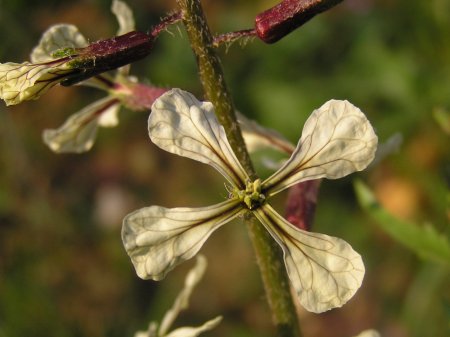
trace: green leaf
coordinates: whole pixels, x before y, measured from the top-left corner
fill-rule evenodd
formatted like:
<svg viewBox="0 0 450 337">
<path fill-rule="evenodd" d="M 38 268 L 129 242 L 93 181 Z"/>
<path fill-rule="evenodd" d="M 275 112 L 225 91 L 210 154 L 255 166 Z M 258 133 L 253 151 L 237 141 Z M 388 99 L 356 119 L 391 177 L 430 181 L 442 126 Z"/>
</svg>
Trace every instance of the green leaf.
<svg viewBox="0 0 450 337">
<path fill-rule="evenodd" d="M 379 204 L 371 190 L 360 180 L 354 182 L 354 186 L 359 203 L 373 218 L 380 227 L 393 239 L 411 250 L 423 258 L 443 263 L 450 267 L 450 245 L 447 237 L 437 232 L 435 228 L 428 224 L 421 226 L 401 220 L 396 218 L 388 212 Z"/>
</svg>

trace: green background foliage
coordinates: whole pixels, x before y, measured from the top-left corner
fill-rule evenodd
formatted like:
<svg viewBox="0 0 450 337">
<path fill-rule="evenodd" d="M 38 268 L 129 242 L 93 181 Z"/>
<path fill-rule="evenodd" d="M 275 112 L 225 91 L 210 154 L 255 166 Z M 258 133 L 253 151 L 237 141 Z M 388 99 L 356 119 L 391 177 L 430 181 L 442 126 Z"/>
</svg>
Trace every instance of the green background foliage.
<svg viewBox="0 0 450 337">
<path fill-rule="evenodd" d="M 321 315 L 310 314 L 298 308 L 305 336 L 351 336 L 366 328 L 377 328 L 383 336 L 444 336 L 449 334 L 450 300 L 447 266 L 420 257 L 393 237 L 372 217 L 358 205 L 352 186 L 353 179 L 357 176 L 366 182 L 386 212 L 410 226 L 428 226 L 444 237 L 449 235 L 449 135 L 434 117 L 436 110 L 448 120 L 450 108 L 450 2 L 446 0 L 347 0 L 331 11 L 321 15 L 276 44 L 266 45 L 256 39 L 243 46 L 237 43 L 220 51 L 229 86 L 239 111 L 278 131 L 296 143 L 302 127 L 309 113 L 330 98 L 347 99 L 362 109 L 374 126 L 382 143 L 398 132 L 404 137 L 400 147 L 365 172 L 336 181 L 325 181 L 321 188 L 314 230 L 344 238 L 362 255 L 366 265 L 366 279 L 356 296 L 343 308 Z M 137 329 L 145 329 L 150 319 L 159 320 L 180 289 L 190 262 L 175 269 L 163 282 L 141 281 L 136 276 L 120 241 L 121 218 L 132 210 L 154 204 L 168 206 L 202 206 L 227 198 L 221 177 L 209 167 L 164 153 L 150 143 L 146 129 L 147 114 L 122 110 L 119 128 L 100 130 L 98 140 L 92 151 L 82 155 L 54 155 L 41 142 L 42 129 L 58 127 L 69 115 L 103 95 L 93 89 L 56 87 L 39 100 L 8 108 L 0 104 L 0 337 L 71 337 L 132 336 Z M 197 325 L 221 313 L 225 318 L 219 327 L 204 336 L 271 336 L 273 332 L 252 250 L 244 226 L 237 221 L 215 233 L 202 250 L 210 262 L 206 277 L 193 295 L 191 308 L 179 318 L 178 325 Z M 0 62 L 24 62 L 44 30 L 50 25 L 63 22 L 75 24 L 92 41 L 114 35 L 118 25 L 109 10 L 110 1 L 48 1 L 0 0 Z M 150 57 L 131 66 L 132 72 L 142 80 L 161 86 L 182 88 L 202 96 L 194 59 L 181 29 L 173 28 L 159 38 Z M 219 33 L 251 27 L 256 14 L 277 3 L 269 0 L 235 1 L 203 1 L 212 31 Z M 135 12 L 139 29 L 146 30 L 162 16 L 175 8 L 175 1 L 129 0 L 129 4 Z M 285 200 L 281 196 L 276 207 L 282 212 Z"/>
</svg>

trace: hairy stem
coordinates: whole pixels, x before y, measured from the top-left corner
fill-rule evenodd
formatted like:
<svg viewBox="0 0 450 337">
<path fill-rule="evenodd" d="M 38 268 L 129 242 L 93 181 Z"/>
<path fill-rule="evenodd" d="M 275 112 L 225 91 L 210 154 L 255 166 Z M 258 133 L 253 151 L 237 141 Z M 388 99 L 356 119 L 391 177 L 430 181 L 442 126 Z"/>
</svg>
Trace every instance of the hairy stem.
<svg viewBox="0 0 450 337">
<path fill-rule="evenodd" d="M 183 14 L 183 20 L 197 61 L 201 81 L 205 94 L 205 98 L 213 103 L 219 121 L 225 128 L 229 142 L 244 168 L 252 179 L 257 178 L 236 119 L 235 111 L 232 99 L 226 85 L 220 61 L 213 47 L 213 39 L 208 26 L 199 0 L 177 0 Z M 289 283 L 280 248 L 261 225 L 255 221 L 253 217 L 248 216 L 246 220 L 257 258 L 265 288 L 267 297 L 278 336 L 283 337 L 300 337 L 300 332 L 295 307 L 292 300 Z"/>
<path fill-rule="evenodd" d="M 234 105 L 228 89 L 226 85 L 220 61 L 213 47 L 213 39 L 208 26 L 201 7 L 200 1 L 184 0 L 178 0 L 179 5 L 182 9 L 183 19 L 198 65 L 200 78 L 204 91 L 206 99 L 213 103 L 219 122 L 224 126 L 229 141 L 238 158 L 251 177 L 255 175 L 253 167 L 245 148 L 241 132 L 236 120 Z"/>
</svg>

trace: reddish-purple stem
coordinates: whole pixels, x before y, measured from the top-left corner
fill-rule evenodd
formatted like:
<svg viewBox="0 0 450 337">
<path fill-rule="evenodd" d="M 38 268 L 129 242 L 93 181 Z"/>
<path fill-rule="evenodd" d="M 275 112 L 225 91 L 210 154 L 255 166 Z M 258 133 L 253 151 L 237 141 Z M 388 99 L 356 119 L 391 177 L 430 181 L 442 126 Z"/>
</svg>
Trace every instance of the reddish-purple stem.
<svg viewBox="0 0 450 337">
<path fill-rule="evenodd" d="M 216 36 L 213 39 L 213 47 L 217 47 L 225 43 L 231 43 L 241 38 L 250 37 L 255 37 L 256 35 L 256 30 L 254 29 L 245 29 L 247 30 L 243 30 L 226 33 Z"/>
<path fill-rule="evenodd" d="M 149 33 L 149 35 L 150 35 L 156 39 L 162 31 L 164 31 L 168 26 L 178 22 L 178 21 L 182 20 L 182 12 L 180 11 L 173 14 L 163 18 L 160 23 L 153 27 Z"/>
</svg>

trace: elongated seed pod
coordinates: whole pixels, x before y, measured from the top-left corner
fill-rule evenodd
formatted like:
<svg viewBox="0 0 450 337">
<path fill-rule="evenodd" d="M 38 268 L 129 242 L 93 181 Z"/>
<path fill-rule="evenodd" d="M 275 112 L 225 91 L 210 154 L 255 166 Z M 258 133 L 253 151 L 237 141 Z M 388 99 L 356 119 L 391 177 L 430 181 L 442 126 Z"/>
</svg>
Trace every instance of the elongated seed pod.
<svg viewBox="0 0 450 337">
<path fill-rule="evenodd" d="M 145 33 L 136 31 L 133 31 L 123 35 L 95 42 L 84 48 L 74 49 L 69 56 L 71 58 L 70 65 L 74 68 L 80 71 L 61 83 L 63 85 L 71 85 L 106 71 L 112 70 L 141 59 L 148 55 L 151 51 L 154 41 L 154 37 Z"/>
<path fill-rule="evenodd" d="M 285 0 L 277 5 L 257 15 L 255 22 L 255 29 L 258 37 L 266 43 L 273 43 L 279 40 L 297 28 L 305 23 L 316 15 L 327 10 L 344 0 Z"/>
</svg>

